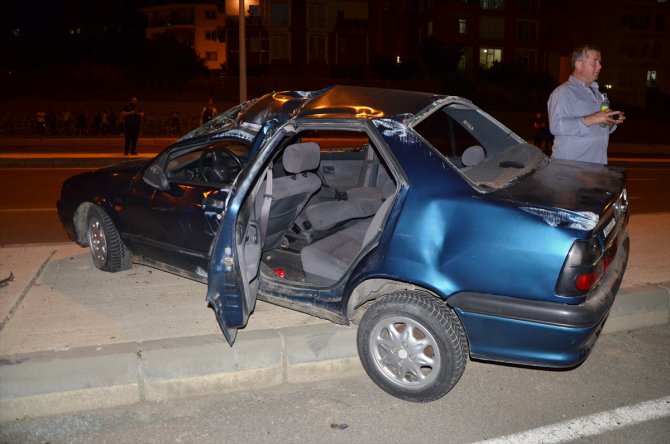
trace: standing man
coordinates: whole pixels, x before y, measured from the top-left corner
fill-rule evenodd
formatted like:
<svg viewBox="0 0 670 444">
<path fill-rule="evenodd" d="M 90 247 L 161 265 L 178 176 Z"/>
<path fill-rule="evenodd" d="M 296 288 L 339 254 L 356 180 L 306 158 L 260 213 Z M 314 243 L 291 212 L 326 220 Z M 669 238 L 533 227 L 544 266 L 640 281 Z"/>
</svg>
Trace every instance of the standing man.
<svg viewBox="0 0 670 444">
<path fill-rule="evenodd" d="M 610 133 L 616 129 L 616 125 L 626 120 L 623 112 L 610 110 L 606 96 L 599 92 L 599 87 L 596 81 L 602 66 L 600 50 L 591 45 L 583 45 L 574 50 L 571 57 L 572 73 L 569 80 L 557 87 L 550 96 L 548 103 L 550 130 L 555 137 L 552 157 L 556 159 L 565 159 L 607 164 L 607 147 Z"/>
<path fill-rule="evenodd" d="M 121 112 L 121 117 L 124 122 L 124 132 L 125 138 L 124 155 L 128 155 L 130 150 L 130 154 L 135 155 L 137 154 L 136 148 L 138 139 L 140 134 L 140 124 L 144 114 L 138 106 L 138 101 L 136 97 L 132 97 L 127 105 L 125 105 Z"/>
<path fill-rule="evenodd" d="M 213 99 L 209 99 L 206 106 L 202 109 L 200 123 L 201 126 L 206 123 L 213 119 L 218 113 L 216 109 L 213 104 Z"/>
</svg>

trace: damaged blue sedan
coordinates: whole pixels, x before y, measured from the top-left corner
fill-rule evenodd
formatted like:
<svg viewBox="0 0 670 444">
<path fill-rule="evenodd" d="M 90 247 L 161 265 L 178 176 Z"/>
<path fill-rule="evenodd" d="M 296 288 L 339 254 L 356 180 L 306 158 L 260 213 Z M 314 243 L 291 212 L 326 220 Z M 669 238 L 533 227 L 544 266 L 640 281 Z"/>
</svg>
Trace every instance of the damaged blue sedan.
<svg viewBox="0 0 670 444">
<path fill-rule="evenodd" d="M 115 273 L 139 262 L 208 284 L 206 299 L 231 346 L 259 299 L 343 324 L 358 323 L 357 343 L 360 360 L 371 379 L 386 392 L 405 400 L 424 403 L 444 396 L 457 384 L 469 359 L 558 368 L 574 367 L 587 358 L 606 320 L 623 277 L 629 252 L 626 174 L 622 169 L 600 164 L 553 160 L 464 98 L 426 93 L 335 85 L 321 91 L 272 93 L 239 105 L 187 135 L 150 161 L 134 161 L 75 176 L 64 182 L 57 210 L 69 237 L 90 249 L 97 268 Z"/>
</svg>

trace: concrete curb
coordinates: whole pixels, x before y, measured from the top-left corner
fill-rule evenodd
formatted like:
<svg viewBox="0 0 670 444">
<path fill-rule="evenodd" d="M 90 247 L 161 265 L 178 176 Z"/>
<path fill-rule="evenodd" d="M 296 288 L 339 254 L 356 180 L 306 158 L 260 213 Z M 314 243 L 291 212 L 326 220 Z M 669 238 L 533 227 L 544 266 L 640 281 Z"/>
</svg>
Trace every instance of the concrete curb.
<svg viewBox="0 0 670 444">
<path fill-rule="evenodd" d="M 661 284 L 649 285 L 620 289 L 613 305 L 607 322 L 603 330 L 604 333 L 613 333 L 619 331 L 626 331 L 658 325 L 662 325 L 670 322 L 670 282 Z"/>
<path fill-rule="evenodd" d="M 234 346 L 230 347 L 221 334 L 91 347 L 0 357 L 0 422 L 20 418 L 41 416 L 136 403 L 144 400 L 155 401 L 178 398 L 206 393 L 216 393 L 272 386 L 284 383 L 319 380 L 344 376 L 362 372 L 355 346 L 356 329 L 332 324 L 319 324 L 281 329 L 241 332 Z"/>
<path fill-rule="evenodd" d="M 209 335 L 43 352 L 0 357 L 0 422 L 20 418 L 41 416 L 136 403 L 144 400 L 155 401 L 185 397 L 205 393 L 224 393 L 229 391 L 268 387 L 280 384 L 322 380 L 364 373 L 356 352 L 356 328 L 331 324 L 318 324 L 274 329 L 240 332 L 234 347 L 228 346 L 222 335 Z M 670 283 L 620 289 L 604 330 L 604 334 L 664 324 L 670 322 Z"/>
</svg>

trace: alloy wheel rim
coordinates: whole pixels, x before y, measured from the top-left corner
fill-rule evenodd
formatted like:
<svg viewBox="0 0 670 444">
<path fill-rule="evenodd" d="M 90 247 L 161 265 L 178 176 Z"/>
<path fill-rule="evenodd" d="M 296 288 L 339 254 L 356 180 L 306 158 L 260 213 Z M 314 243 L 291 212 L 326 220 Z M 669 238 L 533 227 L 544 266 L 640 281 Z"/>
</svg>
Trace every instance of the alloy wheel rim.
<svg viewBox="0 0 670 444">
<path fill-rule="evenodd" d="M 373 328 L 369 343 L 374 363 L 379 371 L 391 382 L 405 388 L 420 389 L 434 382 L 440 372 L 440 352 L 435 338 L 423 325 L 410 318 L 402 316 L 393 316 L 381 319 Z"/>
<path fill-rule="evenodd" d="M 105 265 L 107 258 L 107 244 L 104 229 L 100 220 L 96 217 L 92 217 L 89 224 L 88 236 L 89 244 L 93 259 L 95 264 L 100 267 Z"/>
</svg>

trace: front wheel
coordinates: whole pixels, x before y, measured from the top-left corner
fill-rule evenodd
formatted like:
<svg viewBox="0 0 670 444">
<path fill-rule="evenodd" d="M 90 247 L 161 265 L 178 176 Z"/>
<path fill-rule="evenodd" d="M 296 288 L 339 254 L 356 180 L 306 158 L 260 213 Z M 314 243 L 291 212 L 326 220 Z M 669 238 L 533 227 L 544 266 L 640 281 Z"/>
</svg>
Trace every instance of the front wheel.
<svg viewBox="0 0 670 444">
<path fill-rule="evenodd" d="M 467 342 L 463 328 L 457 316 L 442 302 L 435 298 L 419 292 L 398 292 L 384 297 L 370 307 L 363 317 L 359 325 L 357 337 L 358 353 L 364 368 L 371 379 L 381 388 L 388 393 L 403 400 L 415 402 L 428 402 L 441 398 L 453 388 L 463 374 L 468 354 Z"/>
<path fill-rule="evenodd" d="M 88 214 L 87 235 L 87 240 L 94 264 L 99 269 L 104 271 L 115 272 L 128 269 L 132 266 L 132 255 L 127 249 L 113 223 L 107 214 L 101 209 L 97 207 L 91 207 Z"/>
</svg>

